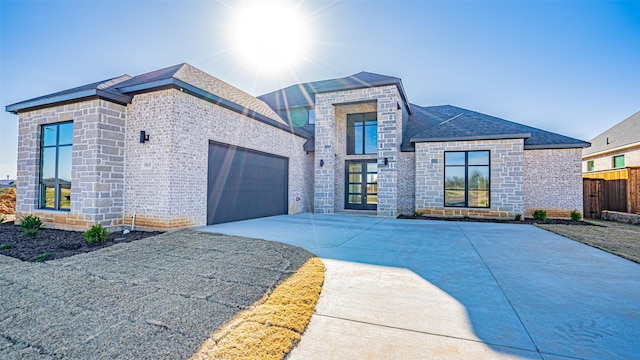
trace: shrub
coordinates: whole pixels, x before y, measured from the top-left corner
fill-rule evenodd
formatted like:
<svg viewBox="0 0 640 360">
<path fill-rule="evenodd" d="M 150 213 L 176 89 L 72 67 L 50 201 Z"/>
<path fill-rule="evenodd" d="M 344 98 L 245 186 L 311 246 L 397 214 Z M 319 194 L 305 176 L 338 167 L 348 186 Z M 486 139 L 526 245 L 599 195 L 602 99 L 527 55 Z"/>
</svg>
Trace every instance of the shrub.
<svg viewBox="0 0 640 360">
<path fill-rule="evenodd" d="M 3 250 L 12 249 L 14 246 L 10 244 L 0 244 L 0 250 Z"/>
<path fill-rule="evenodd" d="M 547 216 L 547 214 L 545 210 L 535 210 L 533 213 L 533 215 L 534 219 L 539 220 L 546 220 Z"/>
<path fill-rule="evenodd" d="M 581 213 L 577 210 L 573 210 L 572 212 L 571 210 L 570 216 L 572 221 L 580 221 L 582 217 Z"/>
<path fill-rule="evenodd" d="M 33 261 L 36 262 L 43 262 L 54 258 L 54 254 L 47 252 L 45 253 L 43 253 L 33 258 Z"/>
<path fill-rule="evenodd" d="M 516 214 L 515 217 L 515 221 L 522 221 L 522 214 Z"/>
<path fill-rule="evenodd" d="M 4 223 L 5 219 L 5 217 L 4 216 L 0 216 L 0 224 Z"/>
<path fill-rule="evenodd" d="M 107 229 L 105 229 L 101 224 L 97 224 L 92 226 L 88 231 L 83 232 L 83 237 L 84 236 L 88 244 L 97 243 L 103 243 L 107 241 L 109 233 Z"/>
<path fill-rule="evenodd" d="M 36 237 L 42 224 L 42 220 L 38 217 L 33 215 L 29 215 L 23 218 L 22 218 L 19 225 L 24 231 L 25 236 L 32 237 Z"/>
</svg>

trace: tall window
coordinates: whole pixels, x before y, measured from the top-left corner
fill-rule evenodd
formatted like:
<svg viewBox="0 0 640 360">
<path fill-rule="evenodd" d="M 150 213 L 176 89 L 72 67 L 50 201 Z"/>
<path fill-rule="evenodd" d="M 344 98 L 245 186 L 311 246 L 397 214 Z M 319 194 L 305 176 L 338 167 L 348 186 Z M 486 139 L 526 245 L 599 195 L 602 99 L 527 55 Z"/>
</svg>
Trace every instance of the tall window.
<svg viewBox="0 0 640 360">
<path fill-rule="evenodd" d="M 588 162 L 587 160 L 587 171 L 594 171 L 595 167 L 594 166 L 594 162 L 593 160 L 589 160 Z"/>
<path fill-rule="evenodd" d="M 370 112 L 372 113 L 350 114 L 347 115 L 347 155 L 372 154 L 376 154 L 378 149 L 377 134 L 377 112 Z"/>
<path fill-rule="evenodd" d="M 67 122 L 63 123 L 50 124 L 42 126 L 41 150 L 40 173 L 40 208 L 62 210 L 70 210 L 71 180 L 72 152 L 73 126 L 73 122 Z"/>
<path fill-rule="evenodd" d="M 621 168 L 625 167 L 625 160 L 624 155 L 620 155 L 618 156 L 614 156 L 613 159 L 613 167 L 616 168 Z"/>
<path fill-rule="evenodd" d="M 450 207 L 465 207 L 488 208 L 490 205 L 490 159 L 489 151 L 464 151 L 462 152 L 445 152 L 445 206 Z"/>
</svg>

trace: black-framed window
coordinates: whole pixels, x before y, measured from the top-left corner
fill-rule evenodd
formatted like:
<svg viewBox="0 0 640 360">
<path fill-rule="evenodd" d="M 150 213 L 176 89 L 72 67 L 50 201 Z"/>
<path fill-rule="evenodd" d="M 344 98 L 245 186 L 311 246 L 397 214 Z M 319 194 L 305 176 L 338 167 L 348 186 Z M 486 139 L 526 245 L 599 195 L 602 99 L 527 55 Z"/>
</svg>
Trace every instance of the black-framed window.
<svg viewBox="0 0 640 360">
<path fill-rule="evenodd" d="M 616 168 L 624 168 L 625 166 L 625 159 L 624 155 L 613 156 L 613 167 Z"/>
<path fill-rule="evenodd" d="M 445 194 L 444 205 L 447 207 L 462 207 L 485 208 L 490 207 L 490 151 L 457 151 L 455 152 L 445 152 Z"/>
<path fill-rule="evenodd" d="M 72 153 L 73 127 L 73 122 L 65 122 L 63 123 L 48 124 L 42 126 L 41 141 L 40 172 L 40 192 L 39 207 L 45 209 L 66 210 L 70 210 Z"/>
<path fill-rule="evenodd" d="M 347 155 L 374 154 L 378 152 L 377 125 L 377 112 L 369 112 L 371 113 L 349 114 L 347 116 Z"/>
</svg>

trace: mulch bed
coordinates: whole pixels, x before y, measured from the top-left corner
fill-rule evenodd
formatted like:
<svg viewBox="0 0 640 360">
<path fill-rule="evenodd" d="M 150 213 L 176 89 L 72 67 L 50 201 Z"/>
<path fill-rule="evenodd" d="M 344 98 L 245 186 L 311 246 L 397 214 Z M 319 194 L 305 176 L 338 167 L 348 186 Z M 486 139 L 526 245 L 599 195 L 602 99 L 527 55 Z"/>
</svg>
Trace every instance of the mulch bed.
<svg viewBox="0 0 640 360">
<path fill-rule="evenodd" d="M 81 231 L 69 231 L 50 229 L 40 229 L 38 235 L 32 238 L 24 235 L 22 230 L 19 226 L 15 226 L 13 222 L 0 223 L 0 249 L 4 244 L 12 247 L 8 249 L 0 250 L 0 255 L 10 256 L 25 261 L 35 261 L 35 258 L 43 254 L 50 253 L 53 255 L 46 260 L 60 259 L 78 254 L 90 252 L 124 242 L 130 242 L 161 234 L 162 232 L 133 231 L 125 235 L 120 231 L 110 233 L 107 242 L 99 244 L 94 244 L 88 245 Z"/>
<path fill-rule="evenodd" d="M 475 218 L 471 217 L 448 217 L 426 216 L 404 215 L 399 215 L 398 218 L 403 219 L 430 220 L 456 221 L 461 222 L 474 222 L 515 224 L 528 224 L 532 225 L 539 224 L 549 224 L 572 225 L 594 226 L 598 226 L 598 225 L 583 221 L 575 221 L 564 219 L 553 219 L 539 220 L 532 218 L 525 218 L 519 221 L 512 219 Z"/>
</svg>

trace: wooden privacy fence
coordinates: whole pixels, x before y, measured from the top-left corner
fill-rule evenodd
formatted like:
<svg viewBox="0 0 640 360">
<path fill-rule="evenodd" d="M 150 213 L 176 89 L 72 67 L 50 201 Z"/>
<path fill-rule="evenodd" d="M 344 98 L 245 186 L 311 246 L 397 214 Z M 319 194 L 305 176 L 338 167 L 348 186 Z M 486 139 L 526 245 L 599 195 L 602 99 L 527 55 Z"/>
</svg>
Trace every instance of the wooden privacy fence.
<svg viewBox="0 0 640 360">
<path fill-rule="evenodd" d="M 607 173 L 595 174 L 590 174 L 590 178 L 583 178 L 583 200 L 584 207 L 583 212 L 585 217 L 590 218 L 601 218 L 602 211 L 606 210 L 630 213 L 640 213 L 640 168 L 625 168 L 627 169 L 614 170 L 619 173 L 622 170 L 626 170 L 623 176 L 615 175 L 616 180 L 607 180 L 612 175 Z M 595 175 L 600 175 L 600 178 L 595 178 Z"/>
</svg>

